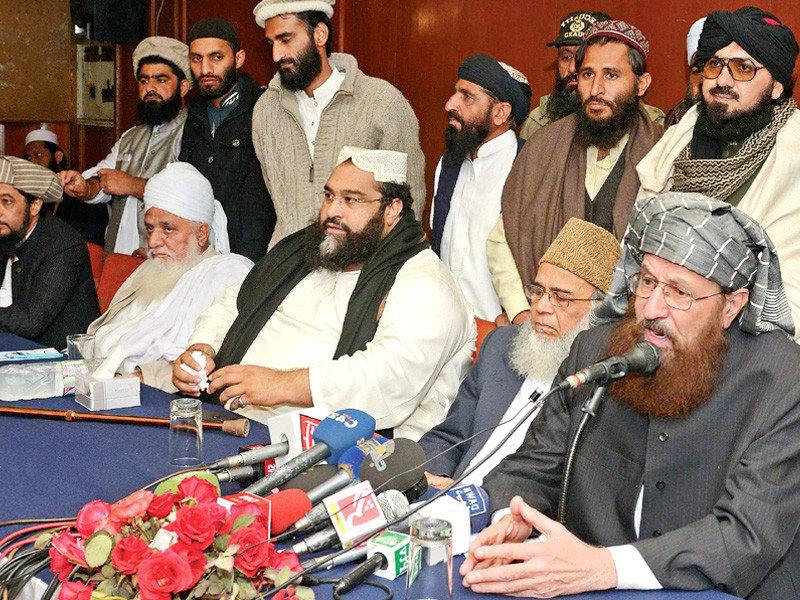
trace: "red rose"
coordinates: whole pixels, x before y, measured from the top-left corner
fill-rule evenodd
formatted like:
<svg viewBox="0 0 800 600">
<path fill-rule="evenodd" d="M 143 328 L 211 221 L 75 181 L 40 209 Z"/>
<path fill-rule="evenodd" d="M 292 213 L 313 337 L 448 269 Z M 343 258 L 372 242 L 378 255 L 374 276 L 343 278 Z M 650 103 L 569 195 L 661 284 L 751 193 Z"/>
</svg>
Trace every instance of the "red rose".
<svg viewBox="0 0 800 600">
<path fill-rule="evenodd" d="M 84 567 L 88 567 L 85 558 L 83 542 L 79 540 L 74 536 L 70 534 L 67 530 L 63 530 L 56 536 L 51 539 L 51 546 L 59 553 L 70 563 L 74 565 L 78 565 Z"/>
<path fill-rule="evenodd" d="M 189 498 L 193 498 L 198 502 L 215 502 L 219 495 L 217 487 L 208 481 L 194 476 L 184 478 L 177 487 L 179 495 L 181 499 Z"/>
<path fill-rule="evenodd" d="M 239 547 L 234 557 L 234 564 L 244 574 L 252 578 L 261 567 L 268 566 L 274 560 L 277 553 L 272 544 L 268 542 L 266 531 L 260 524 L 254 523 L 249 526 L 239 529 L 231 534 L 228 543 L 228 547 L 236 543 Z"/>
<path fill-rule="evenodd" d="M 122 525 L 129 523 L 134 517 L 144 515 L 146 512 L 154 495 L 153 493 L 145 490 L 140 490 L 118 501 L 110 507 L 110 517 L 112 521 Z"/>
<path fill-rule="evenodd" d="M 50 558 L 50 571 L 55 574 L 57 574 L 60 581 L 65 581 L 70 574 L 73 566 L 61 553 L 52 547 L 48 551 Z"/>
<path fill-rule="evenodd" d="M 255 522 L 258 522 L 266 528 L 267 521 L 264 512 L 260 506 L 252 502 L 247 502 L 242 504 L 235 504 L 230 507 L 230 513 L 232 521 L 237 521 L 235 520 L 244 515 L 250 515 L 255 517 Z"/>
<path fill-rule="evenodd" d="M 109 515 L 111 504 L 98 500 L 94 500 L 83 506 L 77 516 L 76 523 L 76 528 L 81 536 L 85 539 L 89 537 L 98 530 L 105 529 L 110 533 L 114 534 L 118 531 L 111 531 L 117 528 L 111 523 Z"/>
<path fill-rule="evenodd" d="M 94 586 L 87 586 L 81 582 L 73 581 L 64 581 L 62 584 L 61 590 L 58 596 L 58 600 L 90 600 Z"/>
<path fill-rule="evenodd" d="M 185 557 L 168 549 L 162 552 L 157 552 L 140 563 L 137 573 L 137 581 L 139 588 L 139 594 L 142 600 L 172 600 L 173 594 L 183 591 L 194 585 L 194 580 L 189 563 Z"/>
<path fill-rule="evenodd" d="M 169 491 L 167 491 L 159 495 L 153 497 L 147 510 L 147 517 L 166 518 L 170 513 L 179 499 L 178 495 Z"/>
<path fill-rule="evenodd" d="M 292 598 L 296 597 L 296 592 L 295 588 L 289 588 L 280 591 L 276 594 L 272 596 L 272 600 L 284 600 L 288 598 Z"/>
<path fill-rule="evenodd" d="M 207 548 L 219 533 L 227 533 L 231 526 L 229 513 L 225 508 L 215 503 L 199 503 L 189 506 L 185 506 L 177 511 L 173 529 L 174 529 L 182 543 L 198 545 L 201 549 Z"/>
<path fill-rule="evenodd" d="M 192 585 L 198 582 L 204 573 L 206 568 L 207 562 L 206 556 L 198 546 L 188 545 L 181 542 L 177 542 L 170 547 L 171 550 L 185 557 L 189 563 L 194 581 Z"/>
<path fill-rule="evenodd" d="M 153 552 L 142 538 L 132 536 L 130 537 L 124 537 L 119 540 L 111 551 L 111 559 L 115 568 L 122 573 L 130 575 L 136 572 L 141 562 L 150 556 Z"/>
<path fill-rule="evenodd" d="M 273 568 L 279 571 L 286 567 L 287 567 L 294 572 L 299 572 L 303 570 L 300 563 L 298 555 L 288 551 L 286 552 L 277 552 L 270 563 L 266 566 Z"/>
</svg>

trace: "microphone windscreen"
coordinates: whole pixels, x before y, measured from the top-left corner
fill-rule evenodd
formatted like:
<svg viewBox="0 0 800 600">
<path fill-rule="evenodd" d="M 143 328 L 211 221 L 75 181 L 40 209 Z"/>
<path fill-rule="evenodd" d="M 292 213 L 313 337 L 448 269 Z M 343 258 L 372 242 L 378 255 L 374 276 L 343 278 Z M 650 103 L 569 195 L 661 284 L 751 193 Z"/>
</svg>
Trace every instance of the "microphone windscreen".
<svg viewBox="0 0 800 600">
<path fill-rule="evenodd" d="M 404 494 L 398 490 L 390 489 L 381 493 L 377 496 L 377 500 L 382 509 L 387 521 L 392 521 L 406 514 L 410 507 L 410 503 Z"/>
<path fill-rule="evenodd" d="M 322 420 L 313 433 L 314 443 L 325 443 L 331 452 L 326 462 L 333 465 L 337 464 L 341 455 L 348 449 L 363 439 L 371 437 L 374 433 L 375 427 L 375 419 L 365 412 L 354 409 L 345 409 L 332 413 Z"/>
<path fill-rule="evenodd" d="M 386 489 L 397 489 L 403 492 L 414 487 L 424 475 L 425 452 L 419 444 L 411 440 L 403 438 L 398 438 L 383 445 L 382 452 L 369 454 L 360 465 L 360 477 L 362 481 L 369 480 L 373 488 L 378 493 Z"/>
<path fill-rule="evenodd" d="M 382 452 L 383 445 L 390 442 L 387 437 L 377 436 L 365 440 L 346 450 L 340 457 L 338 461 L 338 466 L 346 469 L 352 474 L 354 479 L 360 478 L 360 466 L 366 457 L 377 452 Z"/>
<path fill-rule="evenodd" d="M 625 355 L 628 359 L 628 371 L 646 374 L 652 373 L 659 367 L 661 360 L 661 354 L 660 349 L 650 342 L 637 342 Z"/>
<path fill-rule="evenodd" d="M 403 492 L 410 502 L 414 502 L 425 496 L 429 488 L 426 476 L 423 474 L 419 481 L 413 486 Z M 438 491 L 435 488 L 434 491 Z"/>
<path fill-rule="evenodd" d="M 270 522 L 272 535 L 278 534 L 283 532 L 287 529 L 297 520 L 306 514 L 313 507 L 307 495 L 303 491 L 296 489 L 287 489 L 268 496 L 271 504 L 271 517 Z"/>
<path fill-rule="evenodd" d="M 323 463 L 320 463 L 301 473 L 280 486 L 281 490 L 297 489 L 307 493 L 336 474 L 337 468 L 336 466 Z"/>
<path fill-rule="evenodd" d="M 469 510 L 470 522 L 470 529 L 472 533 L 477 533 L 486 527 L 490 518 L 488 494 L 482 487 L 472 484 L 458 486 L 447 492 L 447 495 L 466 505 Z"/>
</svg>

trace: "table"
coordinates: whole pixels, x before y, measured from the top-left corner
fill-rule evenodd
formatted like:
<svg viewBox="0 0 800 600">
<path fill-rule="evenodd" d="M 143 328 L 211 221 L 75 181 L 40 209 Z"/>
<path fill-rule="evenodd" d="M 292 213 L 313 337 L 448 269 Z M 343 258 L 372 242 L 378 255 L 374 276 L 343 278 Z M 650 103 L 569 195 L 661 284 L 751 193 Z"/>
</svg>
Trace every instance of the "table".
<svg viewBox="0 0 800 600">
<path fill-rule="evenodd" d="M 155 480 L 178 470 L 168 464 L 168 428 L 86 422 L 71 422 L 0 416 L 0 455 L 2 459 L 4 482 L 0 513 L 0 522 L 13 519 L 74 516 L 85 503 L 97 499 L 113 502 Z M 722 600 L 735 598 L 717 591 L 685 592 L 667 590 L 651 592 L 613 590 L 566 597 L 581 600 Z M 268 431 L 265 425 L 252 421 L 248 438 L 239 438 L 217 431 L 204 431 L 204 453 L 207 462 L 237 453 L 239 446 L 268 442 Z M 106 412 L 145 416 L 169 417 L 169 401 L 175 396 L 147 386 L 142 386 L 141 407 Z M 62 410 L 84 410 L 71 396 L 61 398 L 21 401 L 11 405 Z M 453 598 L 457 600 L 495 600 L 508 597 L 475 594 L 461 586 L 461 578 L 456 572 L 464 558 L 458 557 L 456 561 Z M 41 346 L 13 335 L 0 333 L 0 350 L 31 349 Z M 380 589 L 360 585 L 347 596 L 356 600 L 376 600 L 384 596 Z M 319 578 L 338 579 L 356 565 L 349 565 L 318 573 Z M 401 577 L 393 582 L 380 581 L 390 586 L 396 598 L 404 598 L 405 577 Z M 314 589 L 319 600 L 332 599 L 331 585 L 324 585 Z M 236 483 L 222 484 L 223 495 L 241 491 Z M 12 527 L 2 527 L 0 537 L 11 532 Z"/>
</svg>

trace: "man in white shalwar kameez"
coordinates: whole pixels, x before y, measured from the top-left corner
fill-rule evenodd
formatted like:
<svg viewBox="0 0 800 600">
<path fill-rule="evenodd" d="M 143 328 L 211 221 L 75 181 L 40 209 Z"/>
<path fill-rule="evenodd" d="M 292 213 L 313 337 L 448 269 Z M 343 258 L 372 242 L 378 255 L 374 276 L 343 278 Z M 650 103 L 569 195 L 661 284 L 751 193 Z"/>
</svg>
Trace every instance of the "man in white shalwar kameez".
<svg viewBox="0 0 800 600">
<path fill-rule="evenodd" d="M 189 163 L 172 163 L 149 180 L 144 193 L 145 219 L 148 235 L 148 259 L 120 287 L 106 312 L 89 326 L 88 332 L 97 335 L 96 346 L 101 356 L 107 356 L 117 345 L 123 348 L 126 357 L 120 366 L 123 370 L 137 374 L 144 383 L 171 392 L 176 390 L 171 381 L 172 362 L 185 348 L 198 316 L 228 287 L 244 278 L 252 266 L 252 261 L 230 252 L 224 212 L 219 202 L 214 199 L 211 184 Z"/>
</svg>

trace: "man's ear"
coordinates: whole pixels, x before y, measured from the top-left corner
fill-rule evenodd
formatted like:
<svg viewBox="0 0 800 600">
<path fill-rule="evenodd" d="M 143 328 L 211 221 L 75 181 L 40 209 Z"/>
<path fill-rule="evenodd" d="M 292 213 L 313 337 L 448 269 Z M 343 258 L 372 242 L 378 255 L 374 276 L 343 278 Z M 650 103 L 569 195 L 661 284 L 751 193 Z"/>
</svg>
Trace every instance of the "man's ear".
<svg viewBox="0 0 800 600">
<path fill-rule="evenodd" d="M 182 99 L 186 96 L 190 89 L 190 81 L 184 78 L 180 83 L 179 90 L 180 88 L 180 95 Z"/>
<path fill-rule="evenodd" d="M 394 198 L 386 207 L 384 211 L 384 235 L 388 233 L 399 221 L 403 212 L 403 203 L 399 198 Z"/>
<path fill-rule="evenodd" d="M 723 328 L 727 329 L 749 301 L 749 290 L 745 288 L 740 288 L 725 295 L 725 304 L 722 316 L 723 324 Z"/>
<path fill-rule="evenodd" d="M 244 49 L 240 49 L 235 55 L 235 67 L 237 70 L 241 69 L 245 61 L 246 54 Z"/>
<path fill-rule="evenodd" d="M 40 199 L 35 199 L 30 203 L 29 208 L 29 212 L 31 216 L 37 216 L 40 212 L 44 202 Z"/>
<path fill-rule="evenodd" d="M 512 113 L 512 108 L 510 103 L 504 102 L 498 102 L 492 109 L 492 118 L 494 126 L 499 126 L 506 122 Z"/>
<path fill-rule="evenodd" d="M 203 250 L 205 249 L 210 235 L 210 226 L 206 223 L 200 223 L 195 233 L 197 242 L 199 247 Z"/>
<path fill-rule="evenodd" d="M 643 96 L 649 87 L 652 82 L 652 78 L 650 74 L 646 72 L 639 77 L 638 90 L 638 95 L 639 97 Z"/>
<path fill-rule="evenodd" d="M 773 80 L 773 87 L 771 93 L 771 98 L 775 100 L 780 98 L 784 92 L 784 85 L 776 80 Z"/>
<path fill-rule="evenodd" d="M 64 154 L 62 150 L 57 150 L 54 154 L 55 163 L 60 164 L 64 158 Z"/>
<path fill-rule="evenodd" d="M 313 39 L 315 44 L 318 48 L 322 48 L 323 50 L 328 40 L 330 33 L 328 27 L 322 23 L 318 23 L 315 27 L 313 31 Z"/>
</svg>

